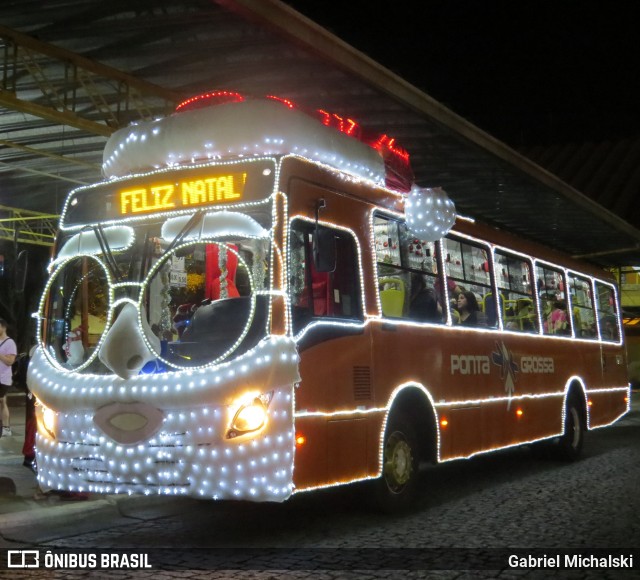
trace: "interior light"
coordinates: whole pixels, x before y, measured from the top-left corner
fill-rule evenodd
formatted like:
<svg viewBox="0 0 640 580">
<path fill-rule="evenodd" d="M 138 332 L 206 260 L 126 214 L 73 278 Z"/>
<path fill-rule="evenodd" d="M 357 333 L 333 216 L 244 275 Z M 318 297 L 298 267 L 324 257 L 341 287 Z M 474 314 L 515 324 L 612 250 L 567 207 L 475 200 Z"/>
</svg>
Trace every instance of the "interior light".
<svg viewBox="0 0 640 580">
<path fill-rule="evenodd" d="M 523 410 L 519 408 L 518 410 L 517 408 L 516 414 L 518 417 L 518 418 L 522 417 L 524 413 L 523 414 Z"/>
<path fill-rule="evenodd" d="M 591 406 L 593 405 L 593 401 L 592 400 L 588 400 L 588 406 L 592 407 Z"/>
<path fill-rule="evenodd" d="M 296 435 L 296 439 L 295 439 L 297 448 L 298 447 L 300 447 L 306 444 L 307 440 L 305 435 L 299 433 L 297 434 Z"/>
<path fill-rule="evenodd" d="M 448 420 L 446 418 L 442 418 L 440 422 L 441 426 L 444 428 L 448 426 Z"/>
</svg>

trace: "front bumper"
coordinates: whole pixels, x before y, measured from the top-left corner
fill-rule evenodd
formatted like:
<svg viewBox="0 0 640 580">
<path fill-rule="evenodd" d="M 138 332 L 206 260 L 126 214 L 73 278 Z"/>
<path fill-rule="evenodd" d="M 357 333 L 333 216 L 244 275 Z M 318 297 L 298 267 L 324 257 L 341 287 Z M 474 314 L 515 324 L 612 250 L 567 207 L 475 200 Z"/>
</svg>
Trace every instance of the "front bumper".
<svg viewBox="0 0 640 580">
<path fill-rule="evenodd" d="M 42 488 L 107 493 L 184 495 L 212 499 L 242 499 L 256 501 L 283 501 L 291 495 L 295 446 L 293 408 L 295 383 L 299 380 L 297 351 L 292 340 L 273 336 L 241 357 L 218 367 L 158 375 L 141 375 L 125 381 L 113 376 L 84 375 L 62 372 L 53 368 L 41 353 L 36 354 L 29 372 L 29 385 L 42 404 L 56 412 L 53 432 L 46 429 L 40 416 L 37 443 L 38 478 Z M 272 392 L 267 411 L 267 424 L 257 431 L 228 439 L 229 425 L 244 394 Z"/>
</svg>

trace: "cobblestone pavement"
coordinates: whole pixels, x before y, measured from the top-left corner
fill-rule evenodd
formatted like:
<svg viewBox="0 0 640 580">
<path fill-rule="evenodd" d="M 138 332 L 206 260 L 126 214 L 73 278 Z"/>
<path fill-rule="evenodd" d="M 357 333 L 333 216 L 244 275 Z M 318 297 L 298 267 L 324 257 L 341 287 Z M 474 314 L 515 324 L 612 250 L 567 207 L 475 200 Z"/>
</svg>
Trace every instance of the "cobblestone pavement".
<svg viewBox="0 0 640 580">
<path fill-rule="evenodd" d="M 430 578 L 461 579 L 467 578 L 534 579 L 540 578 L 595 579 L 640 578 L 640 425 L 637 414 L 612 427 L 589 432 L 583 460 L 568 465 L 534 455 L 527 449 L 514 449 L 465 461 L 448 463 L 426 471 L 420 504 L 410 514 L 392 517 L 374 513 L 364 500 L 366 486 L 296 496 L 285 504 L 214 503 L 185 500 L 168 500 L 174 513 L 160 518 L 138 512 L 76 531 L 73 527 L 28 529 L 0 544 L 0 548 L 23 548 L 83 550 L 131 548 L 170 563 L 167 569 L 147 571 L 52 570 L 12 571 L 11 580 L 38 578 L 133 578 L 161 580 L 167 578 L 309 579 Z M 622 555 L 636 549 L 635 569 L 515 570 L 508 567 L 507 554 L 518 551 L 573 549 L 589 554 L 596 549 L 618 549 Z M 453 568 L 467 568 L 466 561 L 482 569 L 497 561 L 501 564 L 494 570 L 427 570 L 440 556 L 450 561 Z M 222 553 L 229 568 L 229 553 L 239 557 L 239 567 L 258 569 L 221 569 L 211 564 L 211 556 Z M 267 552 L 252 551 L 269 547 Z"/>
</svg>

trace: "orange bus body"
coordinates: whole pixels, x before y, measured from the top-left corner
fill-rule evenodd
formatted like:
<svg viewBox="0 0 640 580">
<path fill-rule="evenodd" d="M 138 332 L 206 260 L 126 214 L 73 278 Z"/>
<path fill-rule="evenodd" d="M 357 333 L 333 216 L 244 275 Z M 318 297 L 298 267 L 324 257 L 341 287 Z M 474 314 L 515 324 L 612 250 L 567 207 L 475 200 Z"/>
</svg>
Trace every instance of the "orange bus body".
<svg viewBox="0 0 640 580">
<path fill-rule="evenodd" d="M 399 164 L 385 164 L 394 141 L 363 144 L 276 101 L 232 103 L 175 114 L 164 124 L 153 121 L 118 131 L 106 146 L 104 169 L 110 180 L 70 192 L 61 220 L 62 244 L 57 249 L 38 314 L 38 346 L 29 366 L 28 385 L 39 400 L 38 468 L 42 489 L 189 495 L 202 498 L 281 502 L 295 493 L 370 479 L 384 509 L 406 507 L 414 496 L 420 463 L 443 462 L 533 442 L 552 442 L 570 460 L 580 455 L 583 431 L 611 424 L 628 411 L 630 402 L 618 296 L 612 277 L 595 267 L 459 215 L 452 232 L 443 235 L 443 218 L 422 238 L 406 224 L 405 202 L 426 190 L 406 188 L 404 194 L 382 186 Z M 247 148 L 257 124 L 269 134 L 267 152 Z M 463 308 L 450 304 L 455 293 L 482 306 L 468 322 Z M 192 267 L 194 294 L 180 297 L 187 284 L 187 259 Z M 414 311 L 418 292 L 431 310 L 428 318 Z M 209 151 L 211 126 L 225 151 Z M 176 146 L 182 142 L 184 163 L 176 163 Z M 438 194 L 428 198 L 433 205 L 450 201 Z M 99 291 L 91 305 L 89 282 Z M 554 302 L 563 302 L 567 312 L 556 312 Z M 76 307 L 83 318 L 73 323 Z M 78 341 L 84 327 L 89 338 Z"/>
<path fill-rule="evenodd" d="M 425 324 L 383 317 L 377 295 L 377 271 L 371 220 L 374 213 L 397 215 L 402 209 L 402 199 L 391 192 L 344 179 L 335 173 L 299 160 L 289 159 L 282 164 L 281 183 L 288 199 L 289 223 L 298 218 L 313 222 L 316 203 L 321 197 L 326 202 L 320 220 L 352 232 L 358 242 L 364 307 L 361 328 L 334 338 L 305 341 L 316 329 L 302 330 L 299 341 L 301 383 L 296 392 L 296 431 L 300 441 L 296 451 L 294 481 L 297 492 L 381 476 L 385 421 L 399 399 L 408 396 L 419 433 L 429 448 L 428 459 L 442 462 L 563 435 L 567 395 L 572 388 L 583 397 L 587 428 L 592 429 L 613 423 L 628 410 L 629 396 L 623 341 L 611 342 L 519 333 L 483 328 L 465 328 L 444 324 Z M 453 232 L 501 248 L 505 248 L 590 277 L 611 282 L 606 272 L 498 230 L 459 219 Z M 507 365 L 511 362 L 518 366 L 509 387 Z"/>
</svg>

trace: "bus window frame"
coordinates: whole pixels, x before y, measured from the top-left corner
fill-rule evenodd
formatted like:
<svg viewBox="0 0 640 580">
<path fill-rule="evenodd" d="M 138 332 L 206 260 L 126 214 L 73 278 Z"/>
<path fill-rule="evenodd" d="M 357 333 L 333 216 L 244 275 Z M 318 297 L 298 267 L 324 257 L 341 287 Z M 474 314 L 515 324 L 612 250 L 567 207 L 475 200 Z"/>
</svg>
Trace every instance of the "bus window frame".
<svg viewBox="0 0 640 580">
<path fill-rule="evenodd" d="M 315 315 L 313 302 L 312 273 L 311 268 L 305 265 L 305 285 L 301 297 L 306 294 L 307 312 L 311 311 L 311 316 L 306 316 L 303 323 L 298 327 L 294 326 L 295 315 L 294 311 L 295 305 L 292 300 L 293 296 L 290 296 L 290 322 L 293 336 L 303 335 L 313 324 L 323 323 L 336 324 L 363 324 L 365 319 L 365 307 L 363 291 L 363 277 L 357 273 L 362 271 L 362 254 L 358 240 L 354 232 L 349 229 L 333 224 L 321 222 L 324 227 L 332 231 L 336 235 L 350 240 L 352 245 L 354 267 L 351 272 L 353 288 L 354 303 L 350 306 L 355 314 L 350 316 Z M 289 279 L 293 270 L 292 265 L 293 253 L 291 247 L 292 236 L 297 232 L 301 231 L 306 238 L 315 229 L 315 222 L 301 216 L 296 216 L 289 222 L 287 245 L 288 262 L 287 266 Z M 304 245 L 305 257 L 305 264 L 313 264 L 312 246 L 309 240 L 305 239 Z M 327 274 L 332 275 L 333 272 Z"/>
<path fill-rule="evenodd" d="M 594 305 L 596 316 L 596 323 L 598 331 L 598 337 L 600 342 L 606 344 L 622 344 L 622 333 L 623 331 L 620 318 L 620 310 L 619 305 L 618 290 L 615 284 L 600 279 L 594 278 L 592 279 L 593 287 Z M 598 283 L 613 293 L 614 299 L 614 312 L 610 313 L 604 312 L 602 318 L 605 316 L 613 316 L 616 322 L 617 339 L 604 339 L 602 333 L 602 328 L 600 323 L 601 319 L 601 314 L 598 290 Z"/>
<path fill-rule="evenodd" d="M 375 277 L 374 284 L 377 302 L 380 315 L 385 320 L 405 321 L 420 324 L 435 324 L 441 326 L 448 325 L 450 320 L 450 313 L 443 313 L 439 321 L 429 321 L 412 319 L 408 311 L 400 317 L 388 316 L 383 313 L 379 284 L 381 278 L 380 269 L 381 265 L 389 266 L 409 275 L 415 274 L 431 276 L 434 280 L 434 287 L 437 287 L 438 281 L 443 285 L 444 273 L 442 259 L 442 248 L 439 240 L 434 241 L 434 254 L 432 258 L 435 262 L 437 270 L 435 274 L 426 270 L 411 267 L 405 263 L 406 256 L 402 246 L 402 235 L 399 227 L 405 226 L 409 235 L 413 235 L 406 222 L 406 218 L 397 215 L 393 215 L 379 210 L 374 210 L 371 217 L 372 245 L 372 256 Z M 396 224 L 398 239 L 398 253 L 400 264 L 386 264 L 378 260 L 378 254 L 375 242 L 375 221 L 377 217 Z M 446 289 L 442 299 L 448 304 Z"/>
<path fill-rule="evenodd" d="M 568 315 L 571 319 L 573 331 L 573 338 L 579 340 L 584 340 L 590 342 L 597 342 L 601 341 L 601 337 L 600 332 L 595 295 L 595 278 L 568 268 L 566 271 L 567 287 L 567 298 L 571 309 Z M 573 300 L 571 294 L 570 280 L 573 278 L 587 283 L 591 294 L 591 309 L 596 327 L 596 332 L 594 336 L 589 337 L 579 336 L 575 324 L 573 310 Z M 586 307 L 580 306 L 578 308 L 584 308 Z"/>
<path fill-rule="evenodd" d="M 576 339 L 573 324 L 573 317 L 569 315 L 570 300 L 567 283 L 567 269 L 542 259 L 534 258 L 534 270 L 536 277 L 536 295 L 538 302 L 538 310 L 540 318 L 540 332 L 542 336 L 548 337 L 563 336 L 563 338 L 571 338 Z M 570 329 L 570 333 L 566 335 L 555 335 L 551 333 L 545 332 L 544 327 L 545 320 L 544 315 L 544 311 L 542 307 L 542 300 L 537 285 L 537 269 L 540 264 L 540 267 L 560 274 L 562 279 L 565 307 L 567 311 L 567 320 Z"/>
<path fill-rule="evenodd" d="M 530 279 L 532 303 L 537 323 L 534 329 L 530 331 L 521 330 L 513 331 L 520 334 L 533 335 L 543 335 L 543 330 L 540 324 L 541 319 L 539 298 L 537 290 L 537 282 L 535 272 L 535 259 L 531 256 L 502 246 L 494 245 L 493 248 L 492 259 L 494 268 L 498 268 L 498 262 L 496 257 L 496 253 L 510 257 L 519 259 L 529 265 L 530 271 Z M 500 315 L 500 329 L 503 331 L 509 331 L 505 326 L 505 318 L 503 315 L 503 309 L 498 306 Z M 497 295 L 501 294 L 497 279 L 497 274 L 494 269 L 494 276 Z"/>
<path fill-rule="evenodd" d="M 442 237 L 439 241 L 441 259 L 442 275 L 447 281 L 444 285 L 447 304 L 450 305 L 451 297 L 449 292 L 448 283 L 449 278 L 457 282 L 467 282 L 463 279 L 461 280 L 447 274 L 446 270 L 445 253 L 445 240 L 448 239 L 469 245 L 478 247 L 485 250 L 489 267 L 489 275 L 490 281 L 488 286 L 493 296 L 493 301 L 496 314 L 496 326 L 489 326 L 488 324 L 476 327 L 484 331 L 503 331 L 503 323 L 498 302 L 496 281 L 495 276 L 495 263 L 493 254 L 495 246 L 489 242 L 452 230 L 447 235 Z M 448 326 L 455 327 L 460 326 L 455 324 L 451 315 L 451 308 L 447 308 Z M 463 276 L 465 271 L 463 254 L 461 250 L 461 265 Z M 484 286 L 480 283 L 472 282 L 473 285 Z M 479 311 L 486 315 L 482 309 Z"/>
</svg>

